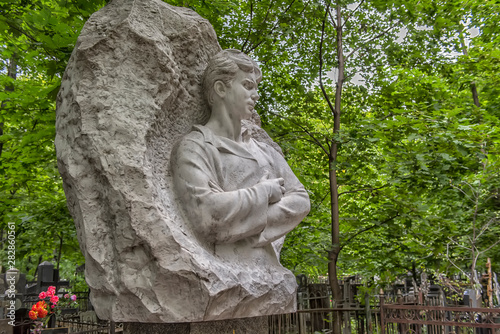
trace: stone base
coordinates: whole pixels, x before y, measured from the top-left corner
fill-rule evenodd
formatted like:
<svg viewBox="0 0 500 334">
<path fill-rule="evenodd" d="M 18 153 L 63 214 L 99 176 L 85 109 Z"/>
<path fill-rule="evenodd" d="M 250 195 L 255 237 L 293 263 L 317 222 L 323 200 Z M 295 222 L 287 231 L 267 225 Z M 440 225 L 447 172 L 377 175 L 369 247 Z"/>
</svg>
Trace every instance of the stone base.
<svg viewBox="0 0 500 334">
<path fill-rule="evenodd" d="M 13 332 L 14 326 L 13 326 L 9 324 L 10 319 L 1 319 L 0 322 L 0 334 L 12 334 Z M 0 308 L 1 311 L 3 311 L 3 308 Z M 3 315 L 3 313 L 0 313 L 1 314 Z"/>
<path fill-rule="evenodd" d="M 124 323 L 124 334 L 268 334 L 269 332 L 268 317 L 256 317 L 254 318 L 250 318 L 232 319 L 216 321 L 191 323 Z"/>
</svg>

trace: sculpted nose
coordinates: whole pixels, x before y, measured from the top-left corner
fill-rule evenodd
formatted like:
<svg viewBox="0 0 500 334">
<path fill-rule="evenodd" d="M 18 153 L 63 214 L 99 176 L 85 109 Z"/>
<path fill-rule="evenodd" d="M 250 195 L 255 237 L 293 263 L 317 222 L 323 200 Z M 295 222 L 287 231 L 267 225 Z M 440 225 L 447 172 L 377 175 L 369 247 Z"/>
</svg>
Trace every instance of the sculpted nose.
<svg viewBox="0 0 500 334">
<path fill-rule="evenodd" d="M 256 92 L 252 93 L 251 97 L 255 102 L 259 100 L 260 97 L 258 93 L 255 91 Z"/>
</svg>

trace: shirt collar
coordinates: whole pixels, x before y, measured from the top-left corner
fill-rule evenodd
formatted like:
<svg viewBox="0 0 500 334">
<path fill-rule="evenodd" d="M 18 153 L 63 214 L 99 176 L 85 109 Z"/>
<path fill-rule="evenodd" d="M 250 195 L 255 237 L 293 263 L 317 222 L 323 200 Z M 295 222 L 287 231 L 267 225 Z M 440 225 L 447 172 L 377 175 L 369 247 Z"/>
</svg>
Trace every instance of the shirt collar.
<svg viewBox="0 0 500 334">
<path fill-rule="evenodd" d="M 250 152 L 245 149 L 244 145 L 227 138 L 215 135 L 208 127 L 201 125 L 194 125 L 192 130 L 200 132 L 203 136 L 205 142 L 210 144 L 217 148 L 221 152 L 228 153 L 249 159 L 256 160 Z M 245 142 L 250 141 L 249 135 L 246 130 L 243 130 L 242 137 Z"/>
</svg>

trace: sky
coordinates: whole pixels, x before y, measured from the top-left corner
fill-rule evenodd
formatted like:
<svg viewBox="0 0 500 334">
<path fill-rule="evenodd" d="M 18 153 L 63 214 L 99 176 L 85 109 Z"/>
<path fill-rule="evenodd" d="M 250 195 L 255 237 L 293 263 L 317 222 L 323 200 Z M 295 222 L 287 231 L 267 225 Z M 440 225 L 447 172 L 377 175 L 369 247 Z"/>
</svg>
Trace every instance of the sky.
<svg viewBox="0 0 500 334">
<path fill-rule="evenodd" d="M 360 86 L 365 86 L 361 70 L 350 79 L 350 83 Z M 468 34 L 465 39 L 466 46 L 468 47 L 470 43 L 471 39 L 479 35 L 479 29 L 474 27 L 475 28 L 468 29 Z M 334 68 L 331 70 L 326 72 L 327 76 L 335 82 L 337 81 L 338 77 L 338 68 Z M 403 26 L 398 33 L 399 38 L 395 41 L 398 43 L 402 43 L 407 34 L 408 30 Z M 448 56 L 451 58 L 454 58 L 462 54 L 458 52 L 448 52 Z M 431 27 L 424 26 L 420 26 L 416 28 L 419 30 L 430 30 L 433 28 Z M 347 6 L 351 9 L 356 8 L 355 4 Z M 469 25 L 466 22 L 465 26 Z"/>
</svg>

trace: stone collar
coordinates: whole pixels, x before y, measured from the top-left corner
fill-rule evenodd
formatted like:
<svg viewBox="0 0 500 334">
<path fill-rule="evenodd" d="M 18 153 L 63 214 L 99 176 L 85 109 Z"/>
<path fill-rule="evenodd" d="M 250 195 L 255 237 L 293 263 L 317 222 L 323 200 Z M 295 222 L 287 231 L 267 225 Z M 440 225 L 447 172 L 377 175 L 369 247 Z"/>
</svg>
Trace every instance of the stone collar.
<svg viewBox="0 0 500 334">
<path fill-rule="evenodd" d="M 245 143 L 239 143 L 227 138 L 220 136 L 214 134 L 209 128 L 202 125 L 193 125 L 193 131 L 197 131 L 202 134 L 205 142 L 210 144 L 219 150 L 220 152 L 227 153 L 242 157 L 248 159 L 257 160 L 245 147 Z M 251 139 L 246 137 L 244 132 L 243 136 L 246 142 Z"/>
</svg>

